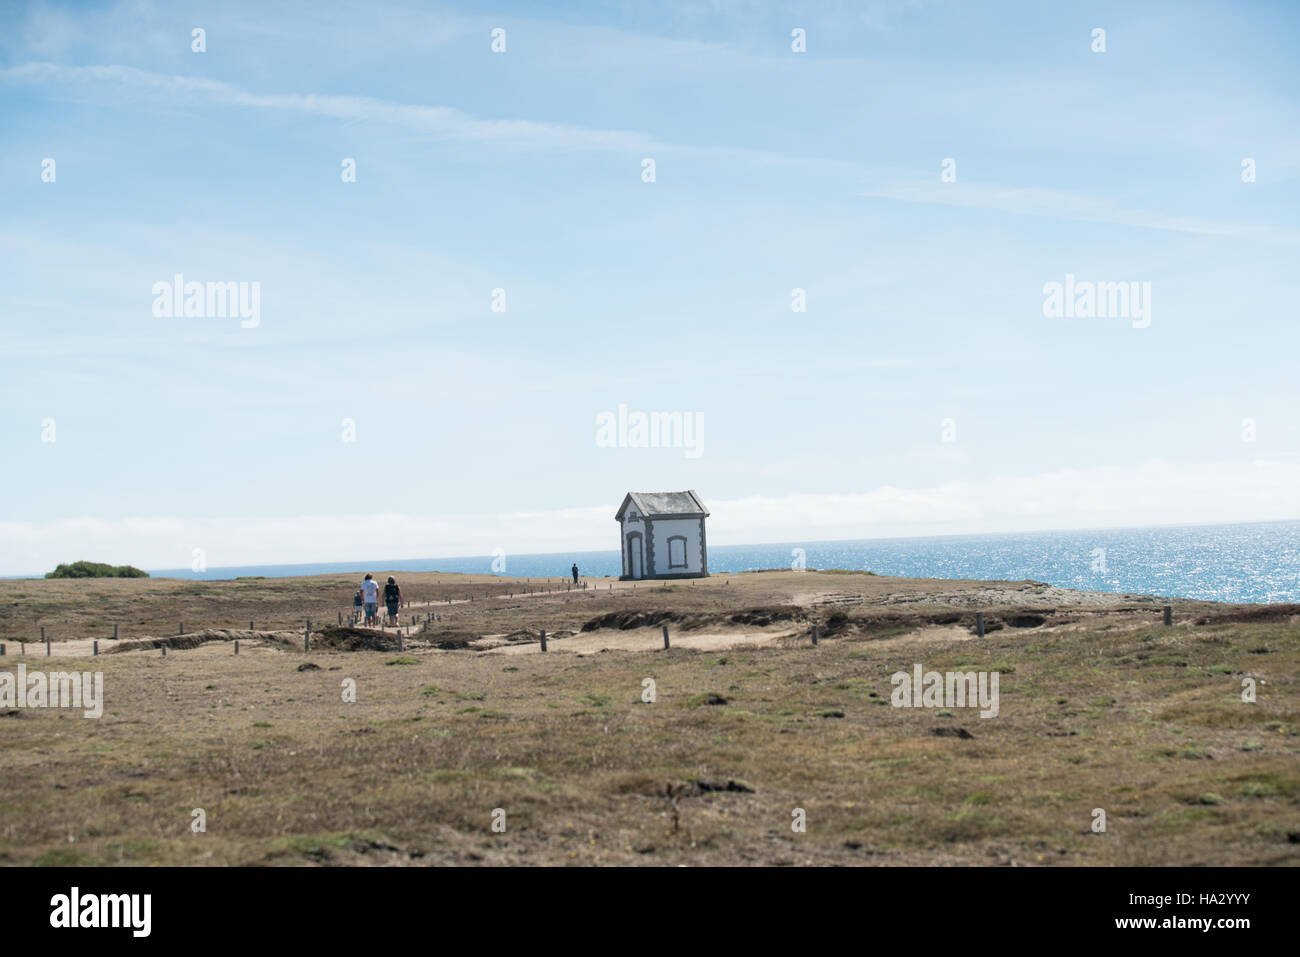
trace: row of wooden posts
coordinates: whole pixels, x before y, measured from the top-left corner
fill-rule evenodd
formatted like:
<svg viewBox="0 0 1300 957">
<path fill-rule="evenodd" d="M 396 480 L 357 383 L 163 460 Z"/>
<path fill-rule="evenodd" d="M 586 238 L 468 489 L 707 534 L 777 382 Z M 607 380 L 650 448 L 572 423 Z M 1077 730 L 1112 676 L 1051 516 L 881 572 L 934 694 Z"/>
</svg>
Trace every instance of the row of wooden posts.
<svg viewBox="0 0 1300 957">
<path fill-rule="evenodd" d="M 985 637 L 985 618 L 983 612 L 976 612 L 976 633 L 978 637 Z M 1172 626 L 1173 622 L 1171 605 L 1163 605 L 1163 626 Z M 310 651 L 311 620 L 307 620 L 304 631 L 304 651 Z M 47 658 L 51 656 L 51 641 L 45 637 L 45 627 L 41 626 L 41 641 L 46 647 Z M 811 635 L 812 645 L 817 646 L 819 641 L 819 625 L 813 624 Z M 662 629 L 664 648 L 670 649 L 670 638 L 668 626 L 664 625 Z M 540 645 L 542 653 L 548 651 L 547 639 L 545 630 L 540 630 Z M 439 619 L 432 613 L 425 613 L 424 625 Z M 403 635 L 399 626 L 397 633 L 399 650 L 403 650 Z M 99 640 L 92 641 L 93 655 L 99 656 Z M 0 656 L 6 655 L 6 645 L 0 641 Z M 234 655 L 239 653 L 239 640 L 234 639 Z M 25 655 L 25 643 L 20 642 L 20 655 Z M 118 625 L 114 624 L 114 640 L 118 638 Z M 342 625 L 343 615 L 341 610 L 338 614 L 338 624 Z M 178 635 L 184 635 L 183 621 L 179 627 Z M 254 630 L 254 621 L 250 621 L 249 632 Z M 166 644 L 162 647 L 162 655 L 166 657 Z"/>
<path fill-rule="evenodd" d="M 42 625 L 40 642 L 47 646 L 47 657 L 50 643 L 45 634 L 45 626 Z M 119 625 L 115 623 L 113 627 L 113 640 L 117 641 L 119 637 Z M 182 620 L 178 624 L 178 636 L 185 634 L 184 624 Z M 343 625 L 343 614 L 341 610 L 338 614 L 338 625 Z M 96 639 L 93 643 L 94 654 L 98 655 L 98 642 Z M 0 657 L 6 653 L 4 643 L 0 643 Z M 249 631 L 255 631 L 255 620 L 250 620 Z M 471 592 L 465 599 L 469 602 L 474 602 L 474 597 Z M 512 598 L 515 592 L 508 589 L 505 595 Z M 409 608 L 412 602 L 407 601 L 402 603 L 402 607 Z M 588 589 L 588 583 L 582 582 L 580 590 Z M 426 622 L 437 619 L 430 615 L 426 615 Z M 565 591 L 573 591 L 573 586 L 569 583 Z M 445 601 L 448 605 L 454 600 L 448 596 Z M 533 594 L 533 589 L 526 589 L 525 594 Z M 310 630 L 310 620 L 307 624 L 308 633 Z M 20 648 L 26 643 L 20 642 Z M 612 591 L 612 582 L 609 587 Z M 432 601 L 425 603 L 431 605 Z M 635 590 L 635 582 L 632 589 Z M 545 594 L 550 592 L 540 592 Z"/>
</svg>

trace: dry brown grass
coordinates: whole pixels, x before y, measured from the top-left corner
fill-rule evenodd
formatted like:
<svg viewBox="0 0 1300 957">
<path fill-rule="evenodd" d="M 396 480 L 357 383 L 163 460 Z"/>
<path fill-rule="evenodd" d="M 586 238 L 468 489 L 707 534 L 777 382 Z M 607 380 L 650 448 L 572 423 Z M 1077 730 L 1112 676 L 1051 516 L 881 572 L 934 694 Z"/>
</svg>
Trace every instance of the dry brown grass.
<svg viewBox="0 0 1300 957">
<path fill-rule="evenodd" d="M 1159 627 L 1149 610 L 1089 609 L 1072 623 L 1003 629 L 973 641 L 964 627 L 889 617 L 866 601 L 821 646 L 767 644 L 708 653 L 684 649 L 578 654 L 482 654 L 471 651 L 329 652 L 247 647 L 235 658 L 227 645 L 100 657 L 108 703 L 102 720 L 34 709 L 0 717 L 0 862 L 176 864 L 433 863 L 793 864 L 797 863 L 1274 864 L 1300 861 L 1300 719 L 1295 702 L 1300 630 L 1292 619 Z M 506 632 L 518 626 L 570 629 L 613 608 L 718 614 L 793 600 L 811 579 L 775 573 L 683 587 L 454 606 L 465 630 Z M 929 670 L 1001 671 L 1001 716 L 889 708 L 890 675 L 920 662 Z M 294 580 L 271 592 L 287 627 L 337 600 L 314 580 Z M 131 582 L 58 582 L 65 615 L 92 620 L 97 589 Z M 132 595 L 139 616 L 171 617 L 178 592 L 171 584 L 147 583 L 159 596 Z M 87 668 L 90 659 L 27 658 L 29 668 Z M 1256 705 L 1239 701 L 1244 676 L 1262 681 Z M 963 585 L 929 583 L 937 608 Z M 829 611 L 804 597 L 808 620 L 826 623 Z M 1108 812 L 1108 833 L 1091 833 L 1092 809 Z M 808 833 L 791 831 L 792 809 L 807 810 Z M 194 807 L 207 813 L 207 833 L 189 832 Z M 644 678 L 656 680 L 658 701 L 640 702 Z M 971 739 L 935 736 L 934 728 L 965 727 Z M 507 833 L 490 830 L 495 807 L 506 810 Z M 356 681 L 357 703 L 341 700 L 343 679 Z M 753 791 L 709 789 L 731 781 Z"/>
</svg>

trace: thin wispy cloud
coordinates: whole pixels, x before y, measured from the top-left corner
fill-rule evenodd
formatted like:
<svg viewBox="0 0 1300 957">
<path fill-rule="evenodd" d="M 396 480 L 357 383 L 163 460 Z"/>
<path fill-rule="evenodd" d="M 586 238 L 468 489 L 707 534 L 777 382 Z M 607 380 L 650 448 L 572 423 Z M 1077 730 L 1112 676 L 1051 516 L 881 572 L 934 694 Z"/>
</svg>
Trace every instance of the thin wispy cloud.
<svg viewBox="0 0 1300 957">
<path fill-rule="evenodd" d="M 521 120 L 484 120 L 450 107 L 400 103 L 371 97 L 306 93 L 254 93 L 228 82 L 198 77 L 160 74 L 123 65 L 73 66 L 51 63 L 29 63 L 0 70 L 0 81 L 46 85 L 57 83 L 88 90 L 96 97 L 115 89 L 127 88 L 137 95 L 150 94 L 175 104 L 203 104 L 297 113 L 335 120 L 377 123 L 409 132 L 450 140 L 475 141 L 513 149 L 571 149 L 641 151 L 670 148 L 649 135 L 633 131 L 588 129 L 577 126 Z"/>
<path fill-rule="evenodd" d="M 1155 212 L 1126 208 L 1106 198 L 1041 187 L 1013 187 L 979 183 L 945 183 L 930 181 L 899 181 L 880 188 L 860 192 L 863 197 L 913 203 L 952 206 L 1014 214 L 1103 223 L 1199 235 L 1261 240 L 1293 242 L 1300 238 L 1296 231 L 1280 227 L 1226 222 L 1188 216 L 1171 216 Z"/>
</svg>

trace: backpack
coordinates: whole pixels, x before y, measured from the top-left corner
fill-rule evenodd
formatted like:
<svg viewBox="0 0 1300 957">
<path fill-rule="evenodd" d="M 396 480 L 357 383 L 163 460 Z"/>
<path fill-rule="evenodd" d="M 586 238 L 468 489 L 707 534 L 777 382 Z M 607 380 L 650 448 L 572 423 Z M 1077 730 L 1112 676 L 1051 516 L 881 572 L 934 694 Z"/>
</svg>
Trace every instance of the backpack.
<svg viewBox="0 0 1300 957">
<path fill-rule="evenodd" d="M 386 601 L 398 601 L 399 588 L 396 584 L 386 584 L 384 591 Z"/>
</svg>

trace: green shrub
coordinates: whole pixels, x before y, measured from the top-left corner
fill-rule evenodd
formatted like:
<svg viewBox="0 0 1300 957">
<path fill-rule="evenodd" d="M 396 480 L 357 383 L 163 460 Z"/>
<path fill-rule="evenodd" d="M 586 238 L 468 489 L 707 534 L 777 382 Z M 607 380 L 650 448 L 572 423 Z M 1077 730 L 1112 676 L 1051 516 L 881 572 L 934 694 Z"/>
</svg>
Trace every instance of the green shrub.
<svg viewBox="0 0 1300 957">
<path fill-rule="evenodd" d="M 150 577 L 147 572 L 130 565 L 113 566 L 103 563 L 84 561 L 69 563 L 60 563 L 54 571 L 45 574 L 45 579 L 84 578 L 145 578 Z"/>
</svg>

